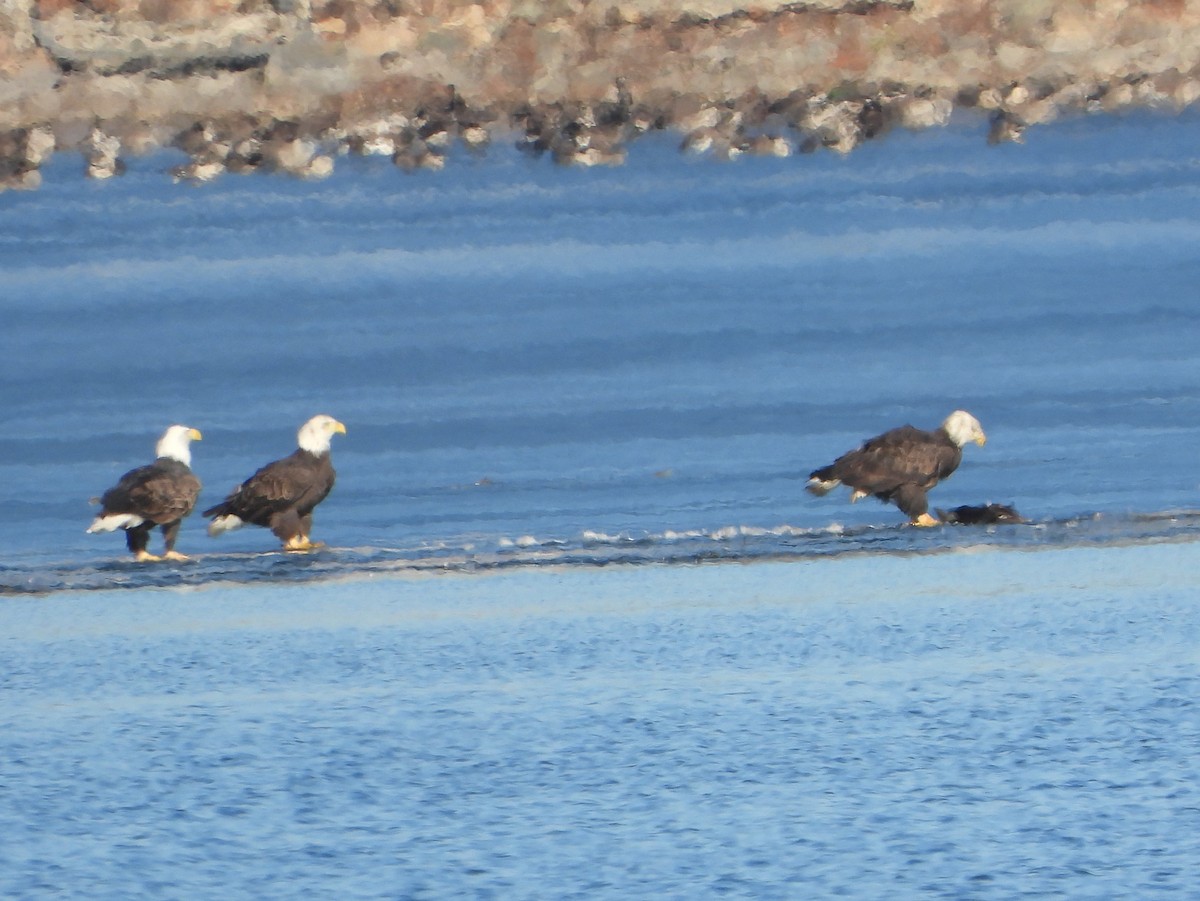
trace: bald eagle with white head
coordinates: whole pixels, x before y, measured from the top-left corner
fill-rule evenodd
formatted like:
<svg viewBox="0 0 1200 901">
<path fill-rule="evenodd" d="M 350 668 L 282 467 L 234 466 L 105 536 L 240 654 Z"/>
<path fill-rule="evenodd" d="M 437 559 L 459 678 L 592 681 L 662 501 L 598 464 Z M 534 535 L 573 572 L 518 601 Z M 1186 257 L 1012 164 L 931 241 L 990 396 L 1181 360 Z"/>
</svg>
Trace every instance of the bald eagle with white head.
<svg viewBox="0 0 1200 901">
<path fill-rule="evenodd" d="M 248 523 L 270 529 L 289 551 L 307 551 L 324 545 L 310 541 L 313 509 L 330 494 L 336 479 L 331 460 L 331 441 L 334 434 L 347 434 L 343 423 L 327 415 L 317 415 L 306 422 L 298 431 L 298 448 L 291 455 L 263 466 L 231 492 L 223 502 L 204 511 L 203 516 L 213 518 L 208 527 L 208 534 L 214 537 Z"/>
<path fill-rule="evenodd" d="M 151 463 L 125 473 L 99 500 L 101 511 L 86 531 L 92 533 L 112 531 L 119 528 L 125 530 L 127 546 L 138 562 L 188 559 L 185 555 L 176 552 L 174 548 L 182 520 L 194 509 L 202 485 L 190 468 L 190 442 L 202 438 L 199 430 L 181 425 L 171 425 L 156 444 L 156 459 Z M 156 525 L 161 527 L 166 551 L 161 558 L 147 551 L 150 534 Z"/>
<path fill-rule="evenodd" d="M 962 460 L 962 447 L 971 440 L 983 447 L 987 439 L 977 419 L 965 411 L 958 409 L 949 415 L 939 428 L 927 432 L 906 424 L 865 441 L 862 446 L 839 457 L 833 463 L 812 472 L 805 488 L 816 496 L 823 496 L 841 483 L 852 489 L 851 502 L 872 494 L 883 502 L 893 503 L 908 516 L 912 525 L 925 526 L 937 525 L 938 520 L 928 514 L 927 492 L 955 471 Z"/>
</svg>

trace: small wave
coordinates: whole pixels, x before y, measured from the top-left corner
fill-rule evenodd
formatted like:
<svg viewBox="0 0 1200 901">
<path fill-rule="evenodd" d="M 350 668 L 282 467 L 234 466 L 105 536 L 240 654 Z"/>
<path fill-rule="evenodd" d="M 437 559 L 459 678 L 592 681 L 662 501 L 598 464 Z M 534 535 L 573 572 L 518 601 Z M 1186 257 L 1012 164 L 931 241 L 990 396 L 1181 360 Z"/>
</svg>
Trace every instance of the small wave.
<svg viewBox="0 0 1200 901">
<path fill-rule="evenodd" d="M 801 527 L 786 525 L 767 527 L 744 525 L 731 525 L 713 529 L 665 530 L 660 533 L 647 532 L 635 534 L 628 530 L 613 534 L 586 529 L 582 534 L 583 543 L 590 545 L 651 545 L 669 543 L 680 543 L 699 540 L 726 542 L 741 538 L 792 537 L 826 534 L 839 534 L 845 529 L 839 524 L 819 527 Z"/>
<path fill-rule="evenodd" d="M 435 573 L 464 574 L 520 568 L 690 565 L 714 562 L 801 561 L 854 556 L 887 556 L 1113 546 L 1200 540 L 1200 509 L 1121 514 L 1084 513 L 1059 519 L 1010 524 L 919 529 L 900 524 L 848 528 L 836 522 L 819 527 L 734 525 L 712 528 L 654 532 L 585 530 L 573 538 L 526 535 L 485 541 L 476 536 L 458 543 L 445 541 L 412 547 L 367 546 L 325 549 L 297 556 L 283 552 L 204 554 L 181 564 L 147 566 L 124 559 L 103 562 L 0 565 L 0 596 L 27 596 L 83 591 L 291 583 Z"/>
<path fill-rule="evenodd" d="M 506 538 L 500 538 L 497 545 L 501 548 L 513 548 L 524 549 L 546 547 L 554 547 L 563 546 L 564 542 L 558 539 L 540 539 L 531 535 L 524 535 L 514 539 Z"/>
</svg>

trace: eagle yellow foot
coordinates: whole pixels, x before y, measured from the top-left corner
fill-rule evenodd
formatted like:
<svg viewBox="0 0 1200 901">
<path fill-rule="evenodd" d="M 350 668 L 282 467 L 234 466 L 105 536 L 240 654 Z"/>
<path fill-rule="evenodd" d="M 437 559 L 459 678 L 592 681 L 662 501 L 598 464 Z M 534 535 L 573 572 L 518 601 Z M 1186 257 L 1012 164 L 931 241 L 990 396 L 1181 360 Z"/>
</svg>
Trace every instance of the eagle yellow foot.
<svg viewBox="0 0 1200 901">
<path fill-rule="evenodd" d="M 939 525 L 939 520 L 931 516 L 927 513 L 923 513 L 911 521 L 911 524 L 920 527 L 929 527 Z"/>
<path fill-rule="evenodd" d="M 190 557 L 181 553 L 172 550 L 166 552 L 161 559 L 172 561 L 187 561 L 191 559 Z"/>
<path fill-rule="evenodd" d="M 140 563 L 151 562 L 159 562 L 164 558 L 152 554 L 144 550 L 135 552 L 134 557 L 136 562 Z"/>
<path fill-rule="evenodd" d="M 297 536 L 284 543 L 284 550 L 290 552 L 304 552 L 321 548 L 325 546 L 323 542 L 312 542 L 305 536 Z"/>
</svg>

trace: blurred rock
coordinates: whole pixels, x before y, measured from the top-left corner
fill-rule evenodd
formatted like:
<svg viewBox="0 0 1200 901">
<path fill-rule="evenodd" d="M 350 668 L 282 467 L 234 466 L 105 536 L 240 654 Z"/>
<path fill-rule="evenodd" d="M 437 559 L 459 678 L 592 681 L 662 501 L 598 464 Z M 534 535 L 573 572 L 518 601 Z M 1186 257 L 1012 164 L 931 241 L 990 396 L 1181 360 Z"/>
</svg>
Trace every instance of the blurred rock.
<svg viewBox="0 0 1200 901">
<path fill-rule="evenodd" d="M 816 0 L 806 3 L 738 0 L 617 0 L 613 2 L 498 0 L 161 0 L 0 0 L 0 135 L 51 128 L 59 150 L 82 151 L 95 178 L 119 173 L 122 153 L 146 153 L 195 126 L 179 177 L 201 182 L 226 171 L 272 170 L 309 178 L 328 174 L 338 153 L 389 155 L 402 170 L 441 168 L 456 143 L 478 154 L 497 140 L 566 165 L 616 164 L 624 160 L 628 144 L 648 130 L 673 129 L 685 151 L 730 160 L 746 153 L 788 155 L 794 150 L 847 152 L 896 128 L 919 129 L 945 125 L 957 108 L 974 111 L 989 142 L 1023 141 L 1031 128 L 1070 115 L 1148 108 L 1176 112 L 1200 100 L 1200 4 L 1169 0 L 1132 4 L 1086 0 Z M 2 180 L 31 186 L 46 151 L 30 152 L 27 137 L 0 142 Z"/>
<path fill-rule="evenodd" d="M 93 179 L 106 179 L 124 173 L 125 165 L 120 157 L 121 145 L 120 138 L 106 133 L 96 126 L 89 134 L 84 147 L 84 153 L 86 164 L 86 174 Z"/>
</svg>

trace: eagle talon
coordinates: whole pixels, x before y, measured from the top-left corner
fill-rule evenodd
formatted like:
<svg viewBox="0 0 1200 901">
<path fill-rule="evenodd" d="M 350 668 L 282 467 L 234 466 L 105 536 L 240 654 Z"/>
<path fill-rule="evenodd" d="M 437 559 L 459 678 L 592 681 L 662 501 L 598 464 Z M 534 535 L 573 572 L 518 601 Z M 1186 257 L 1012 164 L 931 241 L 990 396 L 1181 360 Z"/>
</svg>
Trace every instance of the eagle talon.
<svg viewBox="0 0 1200 901">
<path fill-rule="evenodd" d="M 188 561 L 191 559 L 189 556 L 173 550 L 172 550 L 165 553 L 161 559 L 178 562 L 184 561 Z"/>
<path fill-rule="evenodd" d="M 144 549 L 135 553 L 134 556 L 135 561 L 139 563 L 154 562 L 161 562 L 164 558 L 145 551 Z"/>
<path fill-rule="evenodd" d="M 284 543 L 284 550 L 290 552 L 305 552 L 322 548 L 326 545 L 322 542 L 313 542 L 304 536 L 297 536 Z"/>
<path fill-rule="evenodd" d="M 912 525 L 920 527 L 929 527 L 936 526 L 940 524 L 939 520 L 938 520 L 927 513 L 923 513 L 911 521 Z"/>
</svg>

